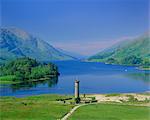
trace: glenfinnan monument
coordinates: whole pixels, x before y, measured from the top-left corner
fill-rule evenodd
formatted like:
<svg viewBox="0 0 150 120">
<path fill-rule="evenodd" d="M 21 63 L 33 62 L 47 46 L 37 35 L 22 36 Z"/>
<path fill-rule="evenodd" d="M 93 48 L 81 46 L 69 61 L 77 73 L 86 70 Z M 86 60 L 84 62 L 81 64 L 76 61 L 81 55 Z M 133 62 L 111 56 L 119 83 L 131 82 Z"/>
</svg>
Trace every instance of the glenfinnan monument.
<svg viewBox="0 0 150 120">
<path fill-rule="evenodd" d="M 77 80 L 75 80 L 75 99 L 78 99 L 79 97 L 79 81 Z"/>
</svg>

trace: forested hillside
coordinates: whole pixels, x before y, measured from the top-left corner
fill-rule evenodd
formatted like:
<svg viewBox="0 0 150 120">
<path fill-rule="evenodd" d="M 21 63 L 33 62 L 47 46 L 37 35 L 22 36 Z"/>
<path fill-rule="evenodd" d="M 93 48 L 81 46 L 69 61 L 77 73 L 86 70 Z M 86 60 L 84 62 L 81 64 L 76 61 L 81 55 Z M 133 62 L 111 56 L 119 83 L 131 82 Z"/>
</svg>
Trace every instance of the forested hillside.
<svg viewBox="0 0 150 120">
<path fill-rule="evenodd" d="M 147 35 L 143 35 L 145 36 L 142 36 L 133 40 L 130 40 L 124 41 L 118 44 L 113 46 L 110 48 L 108 48 L 101 52 L 89 58 L 88 60 L 91 61 L 103 62 L 113 64 L 133 65 L 140 66 L 146 68 L 148 68 L 150 65 L 150 37 Z"/>
</svg>

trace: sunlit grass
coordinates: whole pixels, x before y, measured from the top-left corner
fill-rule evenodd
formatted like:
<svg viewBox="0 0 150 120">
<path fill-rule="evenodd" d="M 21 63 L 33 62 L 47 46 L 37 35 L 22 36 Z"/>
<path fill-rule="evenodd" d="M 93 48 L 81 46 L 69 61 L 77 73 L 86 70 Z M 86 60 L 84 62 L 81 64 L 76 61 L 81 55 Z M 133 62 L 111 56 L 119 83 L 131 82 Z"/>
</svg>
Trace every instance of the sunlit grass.
<svg viewBox="0 0 150 120">
<path fill-rule="evenodd" d="M 149 115 L 150 109 L 149 107 L 133 106 L 125 105 L 109 104 L 98 104 L 94 105 L 90 105 L 84 106 L 80 108 L 71 116 L 69 120 L 150 120 L 150 116 Z"/>
<path fill-rule="evenodd" d="M 69 97 L 68 96 L 52 95 L 41 95 L 37 96 L 33 96 L 24 98 L 20 98 L 6 97 L 0 99 L 0 118 L 3 120 L 55 120 L 60 118 L 68 112 L 73 106 L 74 105 L 65 104 L 59 103 L 61 102 L 56 102 L 56 99 L 65 98 Z"/>
</svg>

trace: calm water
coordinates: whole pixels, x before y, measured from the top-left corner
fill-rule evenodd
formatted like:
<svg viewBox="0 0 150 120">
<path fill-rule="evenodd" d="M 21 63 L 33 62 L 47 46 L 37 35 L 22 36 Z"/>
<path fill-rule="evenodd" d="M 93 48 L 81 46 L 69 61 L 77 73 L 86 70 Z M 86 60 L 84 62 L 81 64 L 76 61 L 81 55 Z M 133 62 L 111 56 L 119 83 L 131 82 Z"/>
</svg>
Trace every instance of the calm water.
<svg viewBox="0 0 150 120">
<path fill-rule="evenodd" d="M 1 96 L 15 96 L 20 97 L 32 95 L 43 94 L 49 94 L 47 93 L 56 94 L 73 94 L 74 92 L 74 81 L 76 78 L 81 81 L 80 82 L 80 92 L 83 93 L 120 93 L 135 92 L 139 92 L 150 91 L 150 86 L 149 88 L 150 82 L 150 71 L 146 71 L 138 70 L 134 67 L 121 66 L 117 65 L 108 65 L 101 63 L 82 62 L 76 61 L 61 61 L 57 62 L 53 62 L 58 65 L 60 74 L 61 75 L 57 78 L 52 78 L 55 80 L 48 80 L 43 82 L 29 83 L 20 84 L 14 85 L 10 85 L 0 86 L 0 90 Z"/>
</svg>

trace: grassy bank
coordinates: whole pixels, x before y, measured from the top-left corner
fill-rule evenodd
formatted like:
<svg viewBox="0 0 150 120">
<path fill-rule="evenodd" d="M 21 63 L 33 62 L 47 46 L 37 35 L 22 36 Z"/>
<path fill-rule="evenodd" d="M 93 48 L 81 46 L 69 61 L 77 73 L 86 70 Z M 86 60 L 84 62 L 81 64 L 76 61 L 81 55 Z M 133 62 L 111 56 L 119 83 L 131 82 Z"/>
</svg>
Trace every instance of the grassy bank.
<svg viewBox="0 0 150 120">
<path fill-rule="evenodd" d="M 16 79 L 16 76 L 14 75 L 9 75 L 5 76 L 0 76 L 0 84 L 11 84 L 16 82 L 12 81 Z"/>
<path fill-rule="evenodd" d="M 44 78 L 35 79 L 31 79 L 27 81 L 24 81 L 16 80 L 16 76 L 14 75 L 9 75 L 5 76 L 1 76 L 0 79 L 0 84 L 17 84 L 27 82 L 38 82 L 52 79 L 53 78 L 58 77 L 53 75 L 49 76 L 51 75 L 47 76 L 43 77 Z M 15 82 L 14 80 L 15 78 Z"/>
<path fill-rule="evenodd" d="M 150 118 L 149 111 L 150 113 L 150 107 L 134 106 L 128 105 L 106 104 L 98 103 L 100 104 L 90 105 L 84 106 L 79 108 L 70 118 L 69 120 L 149 120 Z"/>
<path fill-rule="evenodd" d="M 98 101 L 98 103 L 90 104 L 88 102 L 88 104 L 77 109 L 69 118 L 69 120 L 149 120 L 150 118 L 149 111 L 150 113 L 150 107 L 148 106 L 149 102 L 146 97 L 150 96 L 150 94 L 148 93 L 144 93 L 142 94 L 93 94 L 86 95 L 88 100 L 91 96 L 95 97 Z M 31 96 L 22 98 L 8 97 L 0 97 L 0 118 L 3 120 L 57 120 L 61 118 L 66 114 L 75 106 L 76 106 L 73 102 L 73 98 L 71 101 L 72 96 L 60 95 L 38 95 L 36 96 Z M 116 100 L 121 99 L 121 98 L 125 100 L 125 96 L 128 97 L 128 101 L 117 102 Z M 112 101 L 107 101 L 107 99 L 112 99 Z M 145 98 L 141 101 L 138 100 L 142 98 Z M 100 101 L 103 99 L 105 101 Z M 73 104 L 70 103 L 72 102 Z"/>
<path fill-rule="evenodd" d="M 56 101 L 56 99 L 67 98 L 68 98 L 68 96 L 54 95 L 40 95 L 38 96 L 34 96 L 22 98 L 6 97 L 4 97 L 0 98 L 0 118 L 3 120 L 55 120 L 60 118 L 70 110 L 73 106 L 74 105 L 64 104 L 60 102 Z"/>
</svg>

